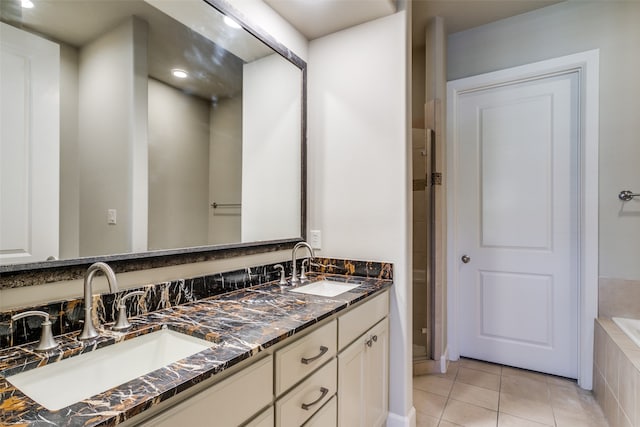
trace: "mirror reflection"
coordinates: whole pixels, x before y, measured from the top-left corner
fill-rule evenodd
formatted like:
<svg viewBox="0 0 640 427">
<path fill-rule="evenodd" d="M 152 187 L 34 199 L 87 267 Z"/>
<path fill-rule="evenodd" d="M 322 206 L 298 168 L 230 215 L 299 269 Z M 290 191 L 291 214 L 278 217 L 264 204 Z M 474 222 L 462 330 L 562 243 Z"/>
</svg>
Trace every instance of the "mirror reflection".
<svg viewBox="0 0 640 427">
<path fill-rule="evenodd" d="M 252 242 L 301 237 L 301 188 L 302 70 L 223 16 L 203 0 L 0 0 L 0 95 L 1 102 L 0 171 L 0 265 L 190 247 Z"/>
</svg>

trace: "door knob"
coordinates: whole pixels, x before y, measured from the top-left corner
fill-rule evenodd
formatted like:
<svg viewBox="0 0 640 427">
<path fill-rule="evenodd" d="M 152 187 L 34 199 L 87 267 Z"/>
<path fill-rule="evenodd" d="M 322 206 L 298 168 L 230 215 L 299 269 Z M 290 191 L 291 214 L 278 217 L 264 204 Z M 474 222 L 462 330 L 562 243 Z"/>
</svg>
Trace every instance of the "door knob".
<svg viewBox="0 0 640 427">
<path fill-rule="evenodd" d="M 464 254 L 461 258 L 462 262 L 465 263 L 465 264 L 470 262 L 471 258 L 469 256 L 465 255 Z"/>
</svg>

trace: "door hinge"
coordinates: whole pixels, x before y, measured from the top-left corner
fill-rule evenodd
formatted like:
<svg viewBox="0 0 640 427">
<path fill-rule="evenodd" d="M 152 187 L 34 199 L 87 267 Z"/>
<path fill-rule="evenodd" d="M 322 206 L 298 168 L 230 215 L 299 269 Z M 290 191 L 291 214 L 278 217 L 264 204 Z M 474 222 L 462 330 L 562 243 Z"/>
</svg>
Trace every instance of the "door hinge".
<svg viewBox="0 0 640 427">
<path fill-rule="evenodd" d="M 442 173 L 435 172 L 431 174 L 431 184 L 434 185 L 442 185 Z"/>
</svg>

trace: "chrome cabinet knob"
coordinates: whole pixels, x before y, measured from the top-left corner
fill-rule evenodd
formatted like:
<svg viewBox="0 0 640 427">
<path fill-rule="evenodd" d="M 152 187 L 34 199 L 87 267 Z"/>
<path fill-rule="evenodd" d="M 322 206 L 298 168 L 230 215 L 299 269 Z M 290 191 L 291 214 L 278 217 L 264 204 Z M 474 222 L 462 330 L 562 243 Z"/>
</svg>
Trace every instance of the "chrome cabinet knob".
<svg viewBox="0 0 640 427">
<path fill-rule="evenodd" d="M 466 264 L 470 262 L 471 258 L 467 255 L 463 255 L 461 258 L 462 262 Z"/>
</svg>

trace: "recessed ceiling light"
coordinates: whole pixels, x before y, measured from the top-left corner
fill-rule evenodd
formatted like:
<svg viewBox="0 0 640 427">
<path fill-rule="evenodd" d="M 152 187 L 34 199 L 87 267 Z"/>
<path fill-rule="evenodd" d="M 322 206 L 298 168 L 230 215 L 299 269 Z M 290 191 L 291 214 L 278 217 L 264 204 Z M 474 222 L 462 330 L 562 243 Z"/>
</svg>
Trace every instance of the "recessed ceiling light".
<svg viewBox="0 0 640 427">
<path fill-rule="evenodd" d="M 171 71 L 173 76 L 177 78 L 183 79 L 188 77 L 188 73 L 186 71 L 179 69 L 172 69 Z"/>
<path fill-rule="evenodd" d="M 30 0 L 22 0 L 21 3 L 22 8 L 24 8 L 29 9 L 34 8 L 34 3 Z"/>
<path fill-rule="evenodd" d="M 227 16 L 225 16 L 224 19 L 225 24 L 232 28 L 236 29 L 240 29 L 241 27 L 236 21 L 232 19 Z"/>
</svg>

